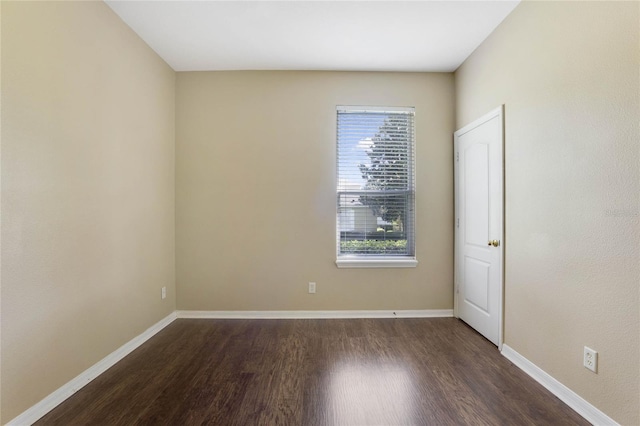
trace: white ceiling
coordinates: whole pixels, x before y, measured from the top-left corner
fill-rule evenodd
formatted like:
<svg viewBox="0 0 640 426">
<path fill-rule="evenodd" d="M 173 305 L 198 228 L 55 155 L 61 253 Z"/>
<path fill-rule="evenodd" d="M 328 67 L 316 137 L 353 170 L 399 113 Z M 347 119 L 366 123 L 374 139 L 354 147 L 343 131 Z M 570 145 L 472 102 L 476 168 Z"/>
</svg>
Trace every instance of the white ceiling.
<svg viewBox="0 0 640 426">
<path fill-rule="evenodd" d="M 241 1 L 144 1 L 106 0 L 107 4 L 155 51 L 176 71 L 227 70 L 324 70 L 369 71 L 454 71 L 517 5 L 518 1 Z"/>
</svg>

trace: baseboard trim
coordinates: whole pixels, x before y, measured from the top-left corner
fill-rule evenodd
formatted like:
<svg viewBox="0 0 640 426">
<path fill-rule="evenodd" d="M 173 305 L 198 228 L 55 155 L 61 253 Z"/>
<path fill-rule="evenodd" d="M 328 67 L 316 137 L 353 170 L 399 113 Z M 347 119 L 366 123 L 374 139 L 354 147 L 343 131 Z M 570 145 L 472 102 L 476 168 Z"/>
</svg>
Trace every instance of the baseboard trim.
<svg viewBox="0 0 640 426">
<path fill-rule="evenodd" d="M 180 310 L 176 312 L 178 318 L 201 319 L 338 319 L 361 318 L 422 318 L 453 317 L 453 309 L 443 309 L 441 310 L 349 310 L 325 311 L 298 311 L 294 310 L 290 311 L 202 311 Z"/>
<path fill-rule="evenodd" d="M 175 312 L 173 312 L 110 354 L 55 391 L 33 406 L 12 420 L 7 423 L 7 426 L 18 426 L 31 425 L 48 413 L 97 377 L 140 346 L 168 325 L 174 321 L 177 317 Z"/>
<path fill-rule="evenodd" d="M 609 425 L 619 426 L 619 424 L 567 387 L 506 344 L 504 344 L 501 353 L 506 358 L 530 376 L 566 404 L 592 424 L 600 426 Z"/>
</svg>

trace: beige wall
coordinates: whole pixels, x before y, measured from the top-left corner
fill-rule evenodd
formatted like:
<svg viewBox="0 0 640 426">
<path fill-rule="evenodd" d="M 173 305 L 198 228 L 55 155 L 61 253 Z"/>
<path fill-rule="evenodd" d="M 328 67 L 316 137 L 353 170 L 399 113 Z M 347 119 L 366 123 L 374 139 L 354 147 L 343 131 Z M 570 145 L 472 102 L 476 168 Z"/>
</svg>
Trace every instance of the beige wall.
<svg viewBox="0 0 640 426">
<path fill-rule="evenodd" d="M 2 308 L 1 310 L 2 281 L 1 252 L 2 254 L 1 242 L 2 240 L 0 231 L 0 424 L 3 424 L 2 417 L 2 341 Z M 2 44 L 1 40 L 2 30 L 2 1 L 0 1 L 0 93 L 1 95 L 2 87 L 1 83 L 2 79 Z M 1 125 L 2 121 L 2 103 L 0 98 L 0 165 L 1 163 L 2 137 Z M 2 211 L 1 194 L 0 197 L 0 225 L 2 222 Z M 0 171 L 0 189 L 1 187 L 2 176 Z"/>
<path fill-rule="evenodd" d="M 506 343 L 617 421 L 626 425 L 639 424 L 639 245 L 639 148 L 638 141 L 640 45 L 639 34 L 639 2 L 526 2 L 521 4 L 456 72 L 457 128 L 462 126 L 504 102 L 506 118 Z M 585 345 L 600 352 L 598 375 L 582 367 L 582 352 Z"/>
<path fill-rule="evenodd" d="M 203 310 L 329 310 L 376 309 L 452 309 L 453 198 L 452 191 L 452 133 L 454 129 L 454 87 L 453 74 L 301 72 L 203 72 L 199 73 L 178 73 L 176 99 L 176 256 L 178 309 Z M 335 105 L 416 106 L 417 196 L 417 257 L 420 263 L 416 269 L 338 269 L 335 264 L 335 226 L 336 218 L 335 173 Z M 317 281 L 317 295 L 307 294 L 308 281 Z"/>
<path fill-rule="evenodd" d="M 154 53 L 102 2 L 2 2 L 2 229 L 2 423 L 7 422 L 175 309 L 174 261 L 174 72 Z M 168 286 L 168 299 L 160 301 L 161 286 Z"/>
</svg>

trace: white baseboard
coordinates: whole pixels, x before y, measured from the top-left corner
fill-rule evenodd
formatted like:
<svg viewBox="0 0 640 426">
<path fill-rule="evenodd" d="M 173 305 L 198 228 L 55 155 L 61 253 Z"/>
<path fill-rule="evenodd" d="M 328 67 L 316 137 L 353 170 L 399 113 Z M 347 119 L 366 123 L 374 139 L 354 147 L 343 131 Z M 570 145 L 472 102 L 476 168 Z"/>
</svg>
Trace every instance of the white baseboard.
<svg viewBox="0 0 640 426">
<path fill-rule="evenodd" d="M 501 351 L 502 355 L 530 376 L 566 404 L 592 424 L 600 426 L 609 425 L 615 425 L 619 426 L 619 424 L 577 394 L 520 354 L 506 344 L 504 344 Z"/>
<path fill-rule="evenodd" d="M 360 318 L 420 318 L 453 317 L 453 310 L 449 309 L 441 310 L 348 310 L 326 311 L 226 311 L 199 311 L 181 310 L 176 312 L 178 318 L 203 319 L 337 319 Z"/>
<path fill-rule="evenodd" d="M 177 317 L 175 311 L 149 328 L 145 331 L 116 350 L 49 395 L 39 402 L 12 420 L 7 423 L 7 426 L 18 426 L 31 425 L 56 407 L 115 364 L 140 346 L 176 319 Z"/>
</svg>

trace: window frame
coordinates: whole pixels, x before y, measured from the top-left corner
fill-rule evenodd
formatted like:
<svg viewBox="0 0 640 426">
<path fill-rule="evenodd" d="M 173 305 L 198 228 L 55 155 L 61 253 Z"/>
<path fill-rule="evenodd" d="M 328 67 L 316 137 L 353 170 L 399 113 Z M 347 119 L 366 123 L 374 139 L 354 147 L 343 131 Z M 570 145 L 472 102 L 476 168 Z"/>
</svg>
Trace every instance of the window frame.
<svg viewBox="0 0 640 426">
<path fill-rule="evenodd" d="M 335 225 L 336 235 L 336 267 L 341 268 L 414 268 L 418 264 L 415 247 L 416 231 L 416 171 L 416 141 L 415 118 L 415 107 L 366 106 L 359 106 L 337 105 L 335 114 L 336 144 L 336 171 L 335 175 L 336 203 Z M 338 217 L 340 213 L 340 197 L 345 191 L 340 191 L 339 184 L 340 166 L 339 162 L 340 158 L 339 153 L 340 146 L 339 135 L 339 117 L 340 113 L 402 113 L 412 115 L 411 158 L 409 171 L 412 187 L 406 190 L 411 196 L 413 216 L 410 232 L 407 236 L 407 244 L 412 244 L 413 254 L 402 255 L 352 254 L 340 254 L 340 246 L 341 238 Z"/>
</svg>

